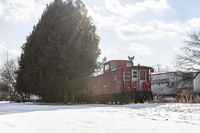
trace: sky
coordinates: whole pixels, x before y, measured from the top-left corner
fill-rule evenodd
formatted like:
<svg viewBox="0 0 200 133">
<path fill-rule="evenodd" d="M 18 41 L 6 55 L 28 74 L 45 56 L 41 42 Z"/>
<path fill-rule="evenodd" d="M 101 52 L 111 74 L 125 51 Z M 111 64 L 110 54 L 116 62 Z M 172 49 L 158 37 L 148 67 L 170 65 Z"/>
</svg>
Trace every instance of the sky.
<svg viewBox="0 0 200 133">
<path fill-rule="evenodd" d="M 190 33 L 200 29 L 200 0 L 82 0 L 88 10 L 88 14 L 92 17 L 93 21 L 97 28 L 97 33 L 101 38 L 99 46 L 101 50 L 101 55 L 99 58 L 100 61 L 103 57 L 107 57 L 107 60 L 122 59 L 128 59 L 127 56 L 135 56 L 135 64 L 141 63 L 139 65 L 153 66 L 160 63 L 163 66 L 167 66 L 173 69 L 176 63 L 176 55 L 182 52 L 181 48 Z M 0 65 L 5 61 L 5 53 L 8 51 L 9 58 L 16 58 L 20 56 L 21 50 L 21 46 L 26 42 L 26 38 L 32 30 L 34 25 L 36 25 L 43 11 L 48 3 L 53 0 L 0 0 Z"/>
</svg>

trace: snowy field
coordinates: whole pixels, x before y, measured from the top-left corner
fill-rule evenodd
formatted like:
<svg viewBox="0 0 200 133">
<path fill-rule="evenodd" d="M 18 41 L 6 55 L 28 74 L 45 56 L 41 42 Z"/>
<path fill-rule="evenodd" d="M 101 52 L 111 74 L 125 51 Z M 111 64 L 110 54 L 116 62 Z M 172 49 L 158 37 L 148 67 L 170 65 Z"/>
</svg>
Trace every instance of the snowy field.
<svg viewBox="0 0 200 133">
<path fill-rule="evenodd" d="M 200 133 L 200 104 L 139 104 L 117 105 L 50 105 L 35 105 L 30 103 L 24 104 L 11 103 L 0 102 L 0 133 L 158 133 L 156 132 L 163 133 Z"/>
</svg>

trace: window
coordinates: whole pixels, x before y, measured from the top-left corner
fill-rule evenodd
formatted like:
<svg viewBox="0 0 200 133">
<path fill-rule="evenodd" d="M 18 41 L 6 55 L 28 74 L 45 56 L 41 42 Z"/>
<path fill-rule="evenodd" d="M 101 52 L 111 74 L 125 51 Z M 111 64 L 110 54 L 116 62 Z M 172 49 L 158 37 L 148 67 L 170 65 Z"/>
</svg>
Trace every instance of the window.
<svg viewBox="0 0 200 133">
<path fill-rule="evenodd" d="M 109 70 L 109 64 L 105 64 L 104 69 L 105 71 Z"/>
<path fill-rule="evenodd" d="M 130 81 L 130 72 L 123 72 L 123 77 L 124 81 Z"/>
<path fill-rule="evenodd" d="M 141 72 L 140 70 L 140 80 L 146 80 L 146 73 L 143 69 Z"/>
<path fill-rule="evenodd" d="M 126 67 L 130 67 L 133 66 L 132 61 L 131 63 L 130 61 L 126 63 Z"/>
<path fill-rule="evenodd" d="M 111 71 L 117 70 L 117 62 L 111 62 Z"/>
<path fill-rule="evenodd" d="M 133 78 L 137 78 L 138 76 L 137 71 L 133 71 Z"/>
</svg>

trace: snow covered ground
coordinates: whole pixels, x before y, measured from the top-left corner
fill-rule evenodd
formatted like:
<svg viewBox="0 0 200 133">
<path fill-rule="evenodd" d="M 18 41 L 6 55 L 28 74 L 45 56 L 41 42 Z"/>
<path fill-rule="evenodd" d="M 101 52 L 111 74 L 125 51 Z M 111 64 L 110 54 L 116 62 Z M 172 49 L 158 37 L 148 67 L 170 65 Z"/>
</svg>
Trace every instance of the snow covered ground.
<svg viewBox="0 0 200 133">
<path fill-rule="evenodd" d="M 163 133 L 200 133 L 200 104 L 139 104 L 117 105 L 50 105 L 35 105 L 30 103 L 24 104 L 10 103 L 0 102 L 0 133 L 158 133 L 156 132 Z"/>
</svg>

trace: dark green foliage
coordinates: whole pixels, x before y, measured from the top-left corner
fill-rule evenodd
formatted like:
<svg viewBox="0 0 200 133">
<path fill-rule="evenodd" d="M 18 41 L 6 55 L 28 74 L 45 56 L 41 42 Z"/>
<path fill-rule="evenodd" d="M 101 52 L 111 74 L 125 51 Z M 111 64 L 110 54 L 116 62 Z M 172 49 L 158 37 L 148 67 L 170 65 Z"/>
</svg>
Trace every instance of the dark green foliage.
<svg viewBox="0 0 200 133">
<path fill-rule="evenodd" d="M 86 8 L 82 2 L 78 0 L 68 0 L 64 2 L 61 0 L 56 0 L 47 7 L 38 23 L 33 29 L 31 35 L 27 37 L 27 42 L 23 45 L 21 57 L 19 61 L 19 68 L 16 87 L 18 91 L 29 94 L 35 94 L 41 96 L 45 102 L 54 102 L 73 101 L 77 95 L 80 95 L 80 92 L 84 92 L 86 84 L 86 80 L 93 72 L 97 65 L 96 60 L 100 53 L 98 46 L 99 42 L 99 37 L 96 33 L 96 29 L 92 22 L 90 17 L 88 17 Z"/>
</svg>

